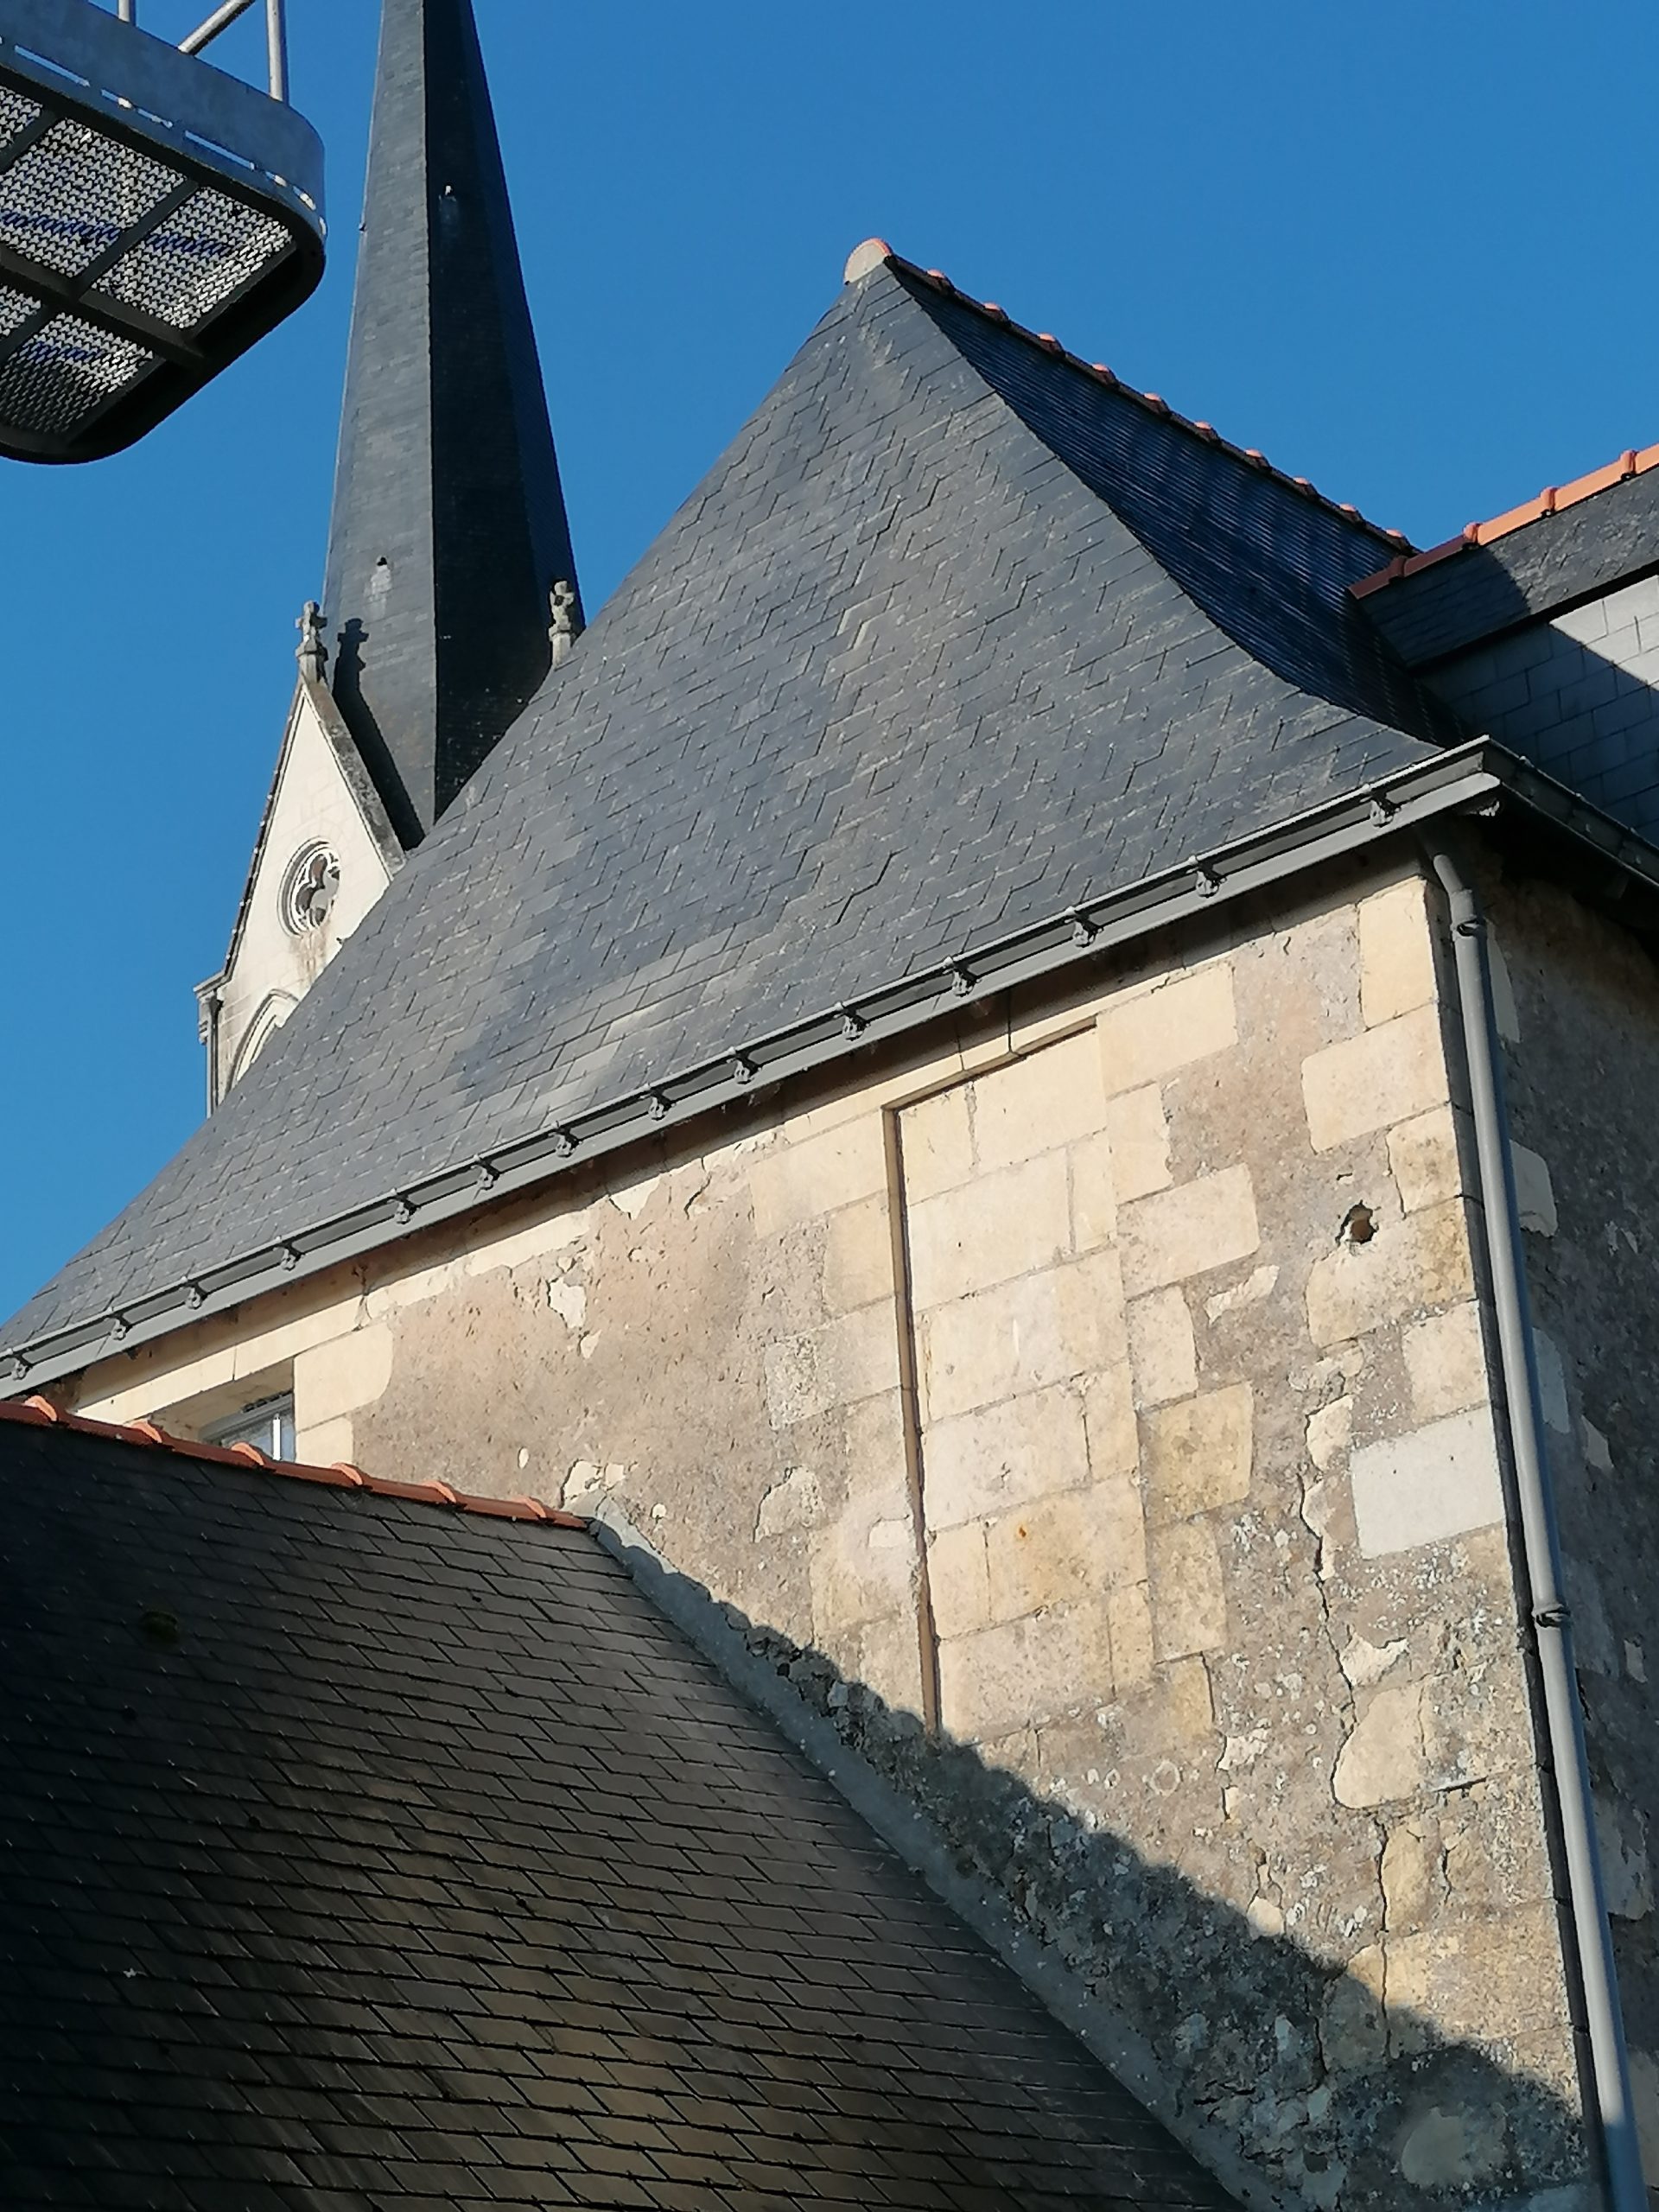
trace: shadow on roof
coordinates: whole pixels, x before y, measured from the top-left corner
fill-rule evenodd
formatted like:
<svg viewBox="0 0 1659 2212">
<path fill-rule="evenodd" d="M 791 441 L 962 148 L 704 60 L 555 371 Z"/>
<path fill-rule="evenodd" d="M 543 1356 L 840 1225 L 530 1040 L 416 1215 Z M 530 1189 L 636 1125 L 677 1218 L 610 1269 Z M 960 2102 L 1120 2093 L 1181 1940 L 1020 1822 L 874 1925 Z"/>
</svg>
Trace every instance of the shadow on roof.
<svg viewBox="0 0 1659 2212">
<path fill-rule="evenodd" d="M 412 2202 L 755 2211 L 830 2202 L 960 2212 L 1224 2206 L 1230 2200 L 702 1658 L 591 1538 L 227 1470 L 78 1433 L 16 1426 L 1 1434 L 11 1490 L 0 1558 L 6 1882 L 0 1897 L 0 2117 L 10 2203 L 360 2212 Z M 1249 2143 L 1307 2204 L 1403 2207 L 1575 2176 L 1575 2116 L 1558 2093 L 1401 2009 L 1383 2021 L 1364 1989 L 960 1749 L 932 1746 L 814 1654 L 753 1629 L 747 1637 L 931 1811 L 946 1808 L 968 1855 L 1100 1989 L 1150 2006 L 1183 2059 L 1172 2101 Z"/>
</svg>

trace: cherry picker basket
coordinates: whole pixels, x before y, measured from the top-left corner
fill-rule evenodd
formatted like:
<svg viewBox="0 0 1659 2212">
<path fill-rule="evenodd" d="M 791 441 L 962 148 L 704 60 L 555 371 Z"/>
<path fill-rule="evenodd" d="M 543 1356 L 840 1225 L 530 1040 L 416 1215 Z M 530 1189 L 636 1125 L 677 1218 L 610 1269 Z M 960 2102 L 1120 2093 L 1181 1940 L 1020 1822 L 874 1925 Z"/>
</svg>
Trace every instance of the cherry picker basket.
<svg viewBox="0 0 1659 2212">
<path fill-rule="evenodd" d="M 0 0 L 0 454 L 29 461 L 67 462 L 102 458 L 137 440 L 303 302 L 318 283 L 325 261 L 321 147 L 313 130 L 283 99 L 264 92 L 85 0 Z"/>
</svg>

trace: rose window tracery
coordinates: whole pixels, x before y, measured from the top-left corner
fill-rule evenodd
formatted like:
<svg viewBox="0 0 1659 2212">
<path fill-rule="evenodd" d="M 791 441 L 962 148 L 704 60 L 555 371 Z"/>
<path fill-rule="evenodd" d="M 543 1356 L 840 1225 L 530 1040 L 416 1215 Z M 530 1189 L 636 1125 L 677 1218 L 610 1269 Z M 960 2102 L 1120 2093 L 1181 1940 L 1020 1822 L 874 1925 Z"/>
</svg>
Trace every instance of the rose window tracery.
<svg viewBox="0 0 1659 2212">
<path fill-rule="evenodd" d="M 315 931 L 328 919 L 340 888 L 340 869 L 338 858 L 326 844 L 315 842 L 303 849 L 290 863 L 284 877 L 281 897 L 283 919 L 289 932 L 297 936 Z"/>
</svg>

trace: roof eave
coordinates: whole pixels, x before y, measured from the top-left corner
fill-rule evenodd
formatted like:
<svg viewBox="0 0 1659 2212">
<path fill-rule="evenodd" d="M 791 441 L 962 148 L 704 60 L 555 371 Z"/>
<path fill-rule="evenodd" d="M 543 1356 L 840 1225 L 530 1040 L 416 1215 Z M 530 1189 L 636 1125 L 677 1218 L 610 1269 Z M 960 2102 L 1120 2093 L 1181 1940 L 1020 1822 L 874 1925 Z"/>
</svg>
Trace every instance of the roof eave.
<svg viewBox="0 0 1659 2212">
<path fill-rule="evenodd" d="M 651 1090 L 613 1099 L 479 1159 L 457 1164 L 346 1213 L 313 1224 L 135 1302 L 3 1351 L 13 1395 L 73 1375 L 101 1359 L 157 1341 L 177 1330 L 468 1214 L 483 1204 L 538 1190 L 570 1169 L 683 1126 L 713 1109 L 752 1101 L 756 1087 L 817 1071 L 1014 986 L 1056 978 L 1142 936 L 1217 910 L 1433 819 L 1512 802 L 1613 874 L 1624 890 L 1636 886 L 1659 902 L 1659 850 L 1485 738 L 1414 764 L 1231 845 L 1056 915 L 1014 936 L 968 947 L 954 960 L 861 995 L 859 1000 L 735 1046 L 720 1058 L 668 1074 Z"/>
</svg>

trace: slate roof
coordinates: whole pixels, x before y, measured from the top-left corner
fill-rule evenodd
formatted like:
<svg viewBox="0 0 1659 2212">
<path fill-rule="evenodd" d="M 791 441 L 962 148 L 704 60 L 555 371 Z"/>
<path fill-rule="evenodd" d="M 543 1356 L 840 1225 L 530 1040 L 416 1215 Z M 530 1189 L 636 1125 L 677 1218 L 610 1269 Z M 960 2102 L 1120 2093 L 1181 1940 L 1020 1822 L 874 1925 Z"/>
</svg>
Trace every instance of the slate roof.
<svg viewBox="0 0 1659 2212">
<path fill-rule="evenodd" d="M 655 1610 L 589 1536 L 569 1526 L 505 1524 L 370 1491 L 304 1483 L 72 1428 L 31 1427 L 0 1408 L 0 2156 L 6 2206 L 207 2212 L 493 2212 L 502 2204 L 770 2212 L 832 2203 L 927 2212 L 1060 2212 L 1060 2208 L 1220 2208 L 1230 2202 Z"/>
<path fill-rule="evenodd" d="M 1393 543 L 896 262 L 847 287 L 749 425 L 656 543 L 228 1100 L 150 1187 L 0 1334 L 15 1351 L 529 1136 L 777 1028 L 1436 757 L 1450 727 L 1378 643 L 1347 591 Z"/>
<path fill-rule="evenodd" d="M 334 647 L 334 693 L 404 845 L 416 843 L 534 694 L 550 666 L 550 587 L 576 581 L 557 463 L 472 0 L 384 0 L 363 220 L 327 556 L 324 608 Z"/>
<path fill-rule="evenodd" d="M 1459 537 L 1360 582 L 1353 589 L 1378 635 L 1411 668 L 1434 664 L 1520 624 L 1549 616 L 1652 571 L 1659 543 L 1659 445 L 1558 488 L 1487 524 L 1471 525 Z"/>
</svg>

